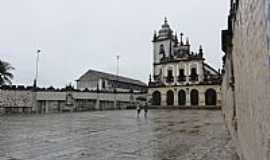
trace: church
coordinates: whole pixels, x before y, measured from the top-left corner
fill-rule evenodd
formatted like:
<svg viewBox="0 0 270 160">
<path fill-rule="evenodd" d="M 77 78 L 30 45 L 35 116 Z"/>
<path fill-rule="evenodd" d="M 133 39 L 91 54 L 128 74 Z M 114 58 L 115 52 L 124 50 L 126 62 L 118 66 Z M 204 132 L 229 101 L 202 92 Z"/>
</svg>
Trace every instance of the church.
<svg viewBox="0 0 270 160">
<path fill-rule="evenodd" d="M 185 107 L 196 108 L 211 108 L 220 107 L 221 103 L 221 76 L 220 71 L 218 71 L 205 62 L 204 53 L 202 46 L 200 46 L 198 51 L 196 52 L 191 51 L 191 45 L 188 38 L 183 41 L 183 33 L 180 34 L 180 39 L 178 39 L 178 35 L 171 29 L 166 18 L 165 17 L 164 23 L 159 31 L 154 33 L 153 40 L 153 76 L 150 75 L 148 87 L 148 98 L 153 106 L 164 107 L 180 107 L 187 108 Z"/>
</svg>

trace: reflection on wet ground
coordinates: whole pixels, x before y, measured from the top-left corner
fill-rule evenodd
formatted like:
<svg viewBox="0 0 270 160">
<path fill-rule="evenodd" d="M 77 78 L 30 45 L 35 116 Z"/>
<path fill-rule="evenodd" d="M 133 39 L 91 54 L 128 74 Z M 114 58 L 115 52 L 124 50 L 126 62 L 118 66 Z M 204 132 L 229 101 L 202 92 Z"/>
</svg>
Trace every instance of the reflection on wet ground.
<svg viewBox="0 0 270 160">
<path fill-rule="evenodd" d="M 54 114 L 42 115 L 16 115 L 0 116 L 0 159 L 3 160 L 178 160 L 229 160 L 233 159 L 234 153 L 230 137 L 225 128 L 220 111 L 189 111 L 173 110 L 169 111 L 161 110 L 154 110 L 149 113 L 147 120 L 142 115 L 137 119 L 135 111 L 107 111 L 101 112 L 79 113 Z"/>
</svg>

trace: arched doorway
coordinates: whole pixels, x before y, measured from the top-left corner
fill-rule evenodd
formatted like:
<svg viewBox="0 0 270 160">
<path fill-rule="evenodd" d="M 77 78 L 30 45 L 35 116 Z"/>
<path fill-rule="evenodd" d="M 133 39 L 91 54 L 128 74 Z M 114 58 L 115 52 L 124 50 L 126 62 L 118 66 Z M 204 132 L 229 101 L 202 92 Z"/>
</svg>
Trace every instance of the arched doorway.
<svg viewBox="0 0 270 160">
<path fill-rule="evenodd" d="M 170 91 L 167 92 L 167 105 L 172 106 L 170 105 L 174 105 L 174 92 L 170 90 Z"/>
<path fill-rule="evenodd" d="M 178 105 L 186 105 L 186 94 L 184 90 L 180 90 L 178 93 Z"/>
<path fill-rule="evenodd" d="M 213 89 L 208 89 L 205 93 L 205 104 L 208 105 L 216 105 L 217 103 L 217 95 L 215 90 Z"/>
<path fill-rule="evenodd" d="M 161 93 L 159 91 L 155 91 L 152 96 L 152 105 L 161 105 Z"/>
<path fill-rule="evenodd" d="M 190 95 L 191 105 L 198 105 L 199 103 L 199 94 L 198 90 L 194 89 L 192 90 L 191 91 Z"/>
</svg>

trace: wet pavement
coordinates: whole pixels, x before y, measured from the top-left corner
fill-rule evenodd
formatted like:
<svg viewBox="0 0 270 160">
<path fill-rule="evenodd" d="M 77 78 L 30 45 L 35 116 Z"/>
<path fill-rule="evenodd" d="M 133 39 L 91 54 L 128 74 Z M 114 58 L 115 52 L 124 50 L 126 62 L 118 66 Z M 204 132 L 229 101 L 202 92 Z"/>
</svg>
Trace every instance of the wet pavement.
<svg viewBox="0 0 270 160">
<path fill-rule="evenodd" d="M 113 111 L 78 113 L 70 113 L 39 115 L 16 115 L 0 116 L 0 160 L 231 160 L 234 156 L 234 149 L 229 135 L 224 125 L 221 112 L 219 111 L 173 110 L 169 111 L 163 110 L 150 110 L 147 120 L 142 114 L 138 119 L 134 110 L 130 111 Z"/>
</svg>

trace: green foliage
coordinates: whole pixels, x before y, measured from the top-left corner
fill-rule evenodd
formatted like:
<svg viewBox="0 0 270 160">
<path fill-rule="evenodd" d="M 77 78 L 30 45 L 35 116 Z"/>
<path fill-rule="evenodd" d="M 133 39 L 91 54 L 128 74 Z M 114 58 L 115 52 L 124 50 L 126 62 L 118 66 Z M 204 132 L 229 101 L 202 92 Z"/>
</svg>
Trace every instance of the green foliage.
<svg viewBox="0 0 270 160">
<path fill-rule="evenodd" d="M 15 67 L 13 67 L 7 62 L 0 60 L 0 85 L 11 84 L 12 84 L 11 80 L 12 80 L 14 76 L 13 75 L 10 71 L 15 69 L 13 68 Z"/>
</svg>

